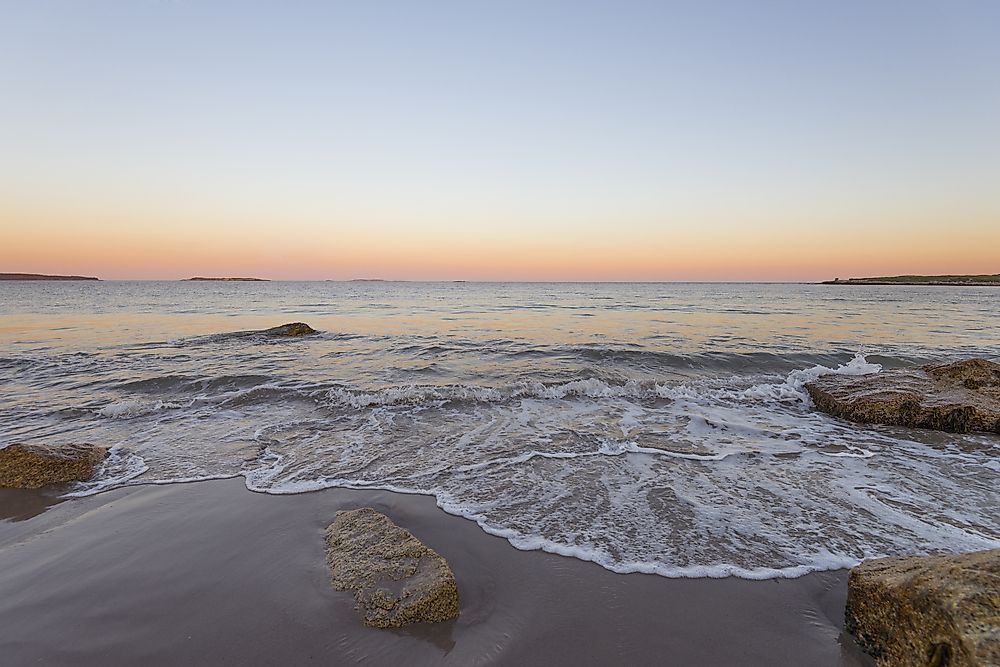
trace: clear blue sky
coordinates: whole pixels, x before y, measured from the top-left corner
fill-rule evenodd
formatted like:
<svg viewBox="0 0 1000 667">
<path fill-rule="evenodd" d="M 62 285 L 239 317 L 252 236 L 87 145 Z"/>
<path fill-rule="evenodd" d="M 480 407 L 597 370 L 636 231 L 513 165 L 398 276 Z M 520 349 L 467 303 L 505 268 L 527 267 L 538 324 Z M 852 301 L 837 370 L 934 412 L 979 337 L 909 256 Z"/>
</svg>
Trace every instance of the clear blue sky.
<svg viewBox="0 0 1000 667">
<path fill-rule="evenodd" d="M 755 279 L 807 279 L 856 273 L 1000 271 L 1000 2 L 330 2 L 30 2 L 0 2 L 0 220 L 5 228 L 0 270 L 87 270 L 109 276 L 169 277 L 187 272 L 248 272 L 283 277 Z"/>
</svg>

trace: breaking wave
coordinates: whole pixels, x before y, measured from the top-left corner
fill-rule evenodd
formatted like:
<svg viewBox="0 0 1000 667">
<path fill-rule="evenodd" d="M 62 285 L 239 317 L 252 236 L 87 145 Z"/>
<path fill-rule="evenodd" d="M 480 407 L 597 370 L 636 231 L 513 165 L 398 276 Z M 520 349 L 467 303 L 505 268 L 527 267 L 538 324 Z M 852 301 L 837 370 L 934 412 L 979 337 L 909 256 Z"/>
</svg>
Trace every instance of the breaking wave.
<svg viewBox="0 0 1000 667">
<path fill-rule="evenodd" d="M 130 398 L 111 403 L 96 411 L 99 416 L 115 419 L 128 419 L 154 413 L 163 410 L 179 408 L 179 404 L 160 401 L 153 401 L 136 398 Z"/>
<path fill-rule="evenodd" d="M 996 512 L 1000 469 L 981 465 L 1000 453 L 997 439 L 986 436 L 939 437 L 897 429 L 859 428 L 814 412 L 803 385 L 825 374 L 863 375 L 882 371 L 861 354 L 841 365 L 815 365 L 783 374 L 708 376 L 692 380 L 580 378 L 558 382 L 521 380 L 501 385 L 404 385 L 365 390 L 337 384 L 290 382 L 263 375 L 201 379 L 177 377 L 132 382 L 117 389 L 143 393 L 108 404 L 96 412 L 126 429 L 96 482 L 76 489 L 79 496 L 123 485 L 243 476 L 251 490 L 282 495 L 333 487 L 376 489 L 432 495 L 443 510 L 469 519 L 520 549 L 538 549 L 592 561 L 614 572 L 643 572 L 675 577 L 735 576 L 758 578 L 799 576 L 810 571 L 845 567 L 871 556 L 1000 546 L 1000 524 Z M 962 472 L 978 465 L 976 477 Z"/>
</svg>

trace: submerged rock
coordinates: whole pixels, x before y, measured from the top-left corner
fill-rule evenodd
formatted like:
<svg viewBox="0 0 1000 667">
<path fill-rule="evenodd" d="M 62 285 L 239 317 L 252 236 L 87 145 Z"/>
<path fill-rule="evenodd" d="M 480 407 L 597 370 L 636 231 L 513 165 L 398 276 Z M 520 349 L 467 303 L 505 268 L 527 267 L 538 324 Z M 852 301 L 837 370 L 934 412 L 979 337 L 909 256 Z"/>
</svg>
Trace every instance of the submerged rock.
<svg viewBox="0 0 1000 667">
<path fill-rule="evenodd" d="M 826 375 L 804 386 L 818 408 L 832 415 L 861 423 L 882 424 L 934 429 L 961 433 L 973 431 L 1000 432 L 1000 364 L 983 359 L 970 359 L 943 365 L 930 365 L 922 368 L 893 370 L 862 376 Z"/>
<path fill-rule="evenodd" d="M 261 333 L 269 336 L 284 337 L 293 337 L 311 335 L 317 333 L 316 330 L 312 329 L 309 325 L 301 322 L 285 324 L 262 331 Z"/>
<path fill-rule="evenodd" d="M 856 567 L 850 572 L 846 616 L 847 627 L 867 651 L 877 658 L 879 665 L 911 665 L 925 667 L 962 667 L 1000 665 L 1000 549 L 965 554 L 940 556 L 889 558 L 867 561 Z"/>
<path fill-rule="evenodd" d="M 335 521 L 326 529 L 326 557 L 332 576 L 332 586 L 338 590 L 354 591 L 358 609 L 362 614 L 367 625 L 382 628 L 397 627 L 412 623 L 446 621 L 459 615 L 458 591 L 454 575 L 446 561 L 406 530 L 396 525 L 386 516 L 370 508 L 338 512 Z"/>
<path fill-rule="evenodd" d="M 106 448 L 87 445 L 65 445 L 53 447 L 15 444 L 0 449 L 0 487 L 33 489 L 51 485 L 86 480 L 90 479 L 107 454 Z"/>
</svg>

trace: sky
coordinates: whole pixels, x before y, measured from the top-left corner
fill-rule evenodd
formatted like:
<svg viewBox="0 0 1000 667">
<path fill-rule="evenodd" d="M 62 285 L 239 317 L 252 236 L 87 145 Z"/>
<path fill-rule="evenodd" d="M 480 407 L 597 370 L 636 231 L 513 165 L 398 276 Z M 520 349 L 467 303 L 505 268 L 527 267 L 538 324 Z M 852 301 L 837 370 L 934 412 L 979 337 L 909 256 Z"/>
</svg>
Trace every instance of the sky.
<svg viewBox="0 0 1000 667">
<path fill-rule="evenodd" d="M 0 271 L 88 274 L 115 280 L 237 275 L 277 279 L 656 280 L 811 280 L 868 275 L 1000 272 L 1000 2 L 906 0 L 790 2 L 544 2 L 258 2 L 0 0 Z"/>
</svg>

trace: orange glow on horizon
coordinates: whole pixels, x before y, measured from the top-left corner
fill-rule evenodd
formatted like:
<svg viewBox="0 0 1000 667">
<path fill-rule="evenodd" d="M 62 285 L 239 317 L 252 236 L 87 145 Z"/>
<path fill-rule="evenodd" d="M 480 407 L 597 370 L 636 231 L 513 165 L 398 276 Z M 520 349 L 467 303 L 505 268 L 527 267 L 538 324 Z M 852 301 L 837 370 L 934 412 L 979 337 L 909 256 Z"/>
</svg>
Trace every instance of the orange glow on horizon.
<svg viewBox="0 0 1000 667">
<path fill-rule="evenodd" d="M 163 213 L 155 215 L 114 217 L 80 210 L 73 216 L 23 207 L 16 213 L 4 212 L 0 267 L 2 271 L 96 275 L 108 279 L 171 279 L 202 275 L 235 275 L 294 280 L 372 278 L 421 280 L 712 281 L 810 281 L 841 277 L 902 274 L 993 273 L 1000 271 L 1000 225 L 973 225 L 980 232 L 954 236 L 947 225 L 914 225 L 906 235 L 892 225 L 869 225 L 865 235 L 850 232 L 861 225 L 704 225 L 699 229 L 689 225 L 624 225 L 582 226 L 574 235 L 572 223 L 550 229 L 538 223 L 532 233 L 519 226 L 488 225 L 444 226 L 326 223 L 316 220 L 287 225 L 265 218 L 256 220 Z"/>
</svg>

